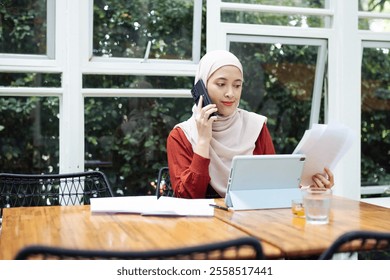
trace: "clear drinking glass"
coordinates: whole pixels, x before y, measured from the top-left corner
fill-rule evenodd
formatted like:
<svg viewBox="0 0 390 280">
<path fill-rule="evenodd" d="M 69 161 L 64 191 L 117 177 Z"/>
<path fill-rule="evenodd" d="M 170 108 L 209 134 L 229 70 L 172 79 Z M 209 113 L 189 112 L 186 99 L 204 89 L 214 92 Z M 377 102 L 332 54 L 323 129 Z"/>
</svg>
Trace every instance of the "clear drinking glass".
<svg viewBox="0 0 390 280">
<path fill-rule="evenodd" d="M 305 208 L 305 212 L 306 222 L 310 224 L 325 224 L 329 223 L 330 203 L 331 205 L 332 190 L 323 188 L 310 188 L 302 190 L 303 198 L 303 203 Z"/>
</svg>

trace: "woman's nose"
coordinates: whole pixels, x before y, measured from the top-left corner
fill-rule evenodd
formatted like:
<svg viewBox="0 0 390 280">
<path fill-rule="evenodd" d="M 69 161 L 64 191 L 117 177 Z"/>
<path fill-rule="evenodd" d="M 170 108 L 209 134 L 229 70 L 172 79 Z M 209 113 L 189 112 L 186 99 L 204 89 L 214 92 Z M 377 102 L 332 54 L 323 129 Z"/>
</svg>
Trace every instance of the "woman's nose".
<svg viewBox="0 0 390 280">
<path fill-rule="evenodd" d="M 231 98 L 234 97 L 234 91 L 232 87 L 229 87 L 226 92 L 225 95 L 225 97 Z"/>
</svg>

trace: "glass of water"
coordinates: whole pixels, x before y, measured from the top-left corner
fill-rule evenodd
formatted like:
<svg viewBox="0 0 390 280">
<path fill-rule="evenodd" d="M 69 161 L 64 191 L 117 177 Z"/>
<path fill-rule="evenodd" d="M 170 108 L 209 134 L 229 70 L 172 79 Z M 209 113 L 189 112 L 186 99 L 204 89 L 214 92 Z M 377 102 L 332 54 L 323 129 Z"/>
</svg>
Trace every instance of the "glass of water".
<svg viewBox="0 0 390 280">
<path fill-rule="evenodd" d="M 330 207 L 332 195 L 332 190 L 323 188 L 308 188 L 303 190 L 302 189 L 303 198 L 303 202 L 305 210 L 306 222 L 310 224 L 329 224 L 329 219 Z"/>
</svg>

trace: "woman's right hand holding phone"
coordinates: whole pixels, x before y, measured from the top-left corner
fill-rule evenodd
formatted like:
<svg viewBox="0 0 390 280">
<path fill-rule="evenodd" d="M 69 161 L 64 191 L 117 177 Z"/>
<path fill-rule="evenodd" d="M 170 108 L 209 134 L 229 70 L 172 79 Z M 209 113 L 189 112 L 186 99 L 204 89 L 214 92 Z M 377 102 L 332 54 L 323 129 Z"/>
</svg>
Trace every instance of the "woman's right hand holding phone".
<svg viewBox="0 0 390 280">
<path fill-rule="evenodd" d="M 194 148 L 194 152 L 206 158 L 209 158 L 209 149 L 210 143 L 212 136 L 212 126 L 213 122 L 217 119 L 217 116 L 210 116 L 212 113 L 217 112 L 217 108 L 215 104 L 211 104 L 207 105 L 202 109 L 203 100 L 203 96 L 200 96 L 200 98 L 196 108 L 197 112 L 195 121 L 197 126 L 198 134 L 198 142 Z"/>
</svg>

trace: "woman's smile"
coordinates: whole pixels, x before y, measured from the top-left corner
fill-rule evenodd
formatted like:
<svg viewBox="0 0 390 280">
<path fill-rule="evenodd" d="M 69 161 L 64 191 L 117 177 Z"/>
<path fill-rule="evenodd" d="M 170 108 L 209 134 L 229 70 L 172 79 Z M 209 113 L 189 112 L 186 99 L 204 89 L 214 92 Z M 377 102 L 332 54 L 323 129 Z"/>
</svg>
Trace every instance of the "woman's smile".
<svg viewBox="0 0 390 280">
<path fill-rule="evenodd" d="M 226 106 L 230 106 L 229 107 L 234 105 L 235 102 L 233 101 L 221 101 L 222 104 Z"/>
</svg>

